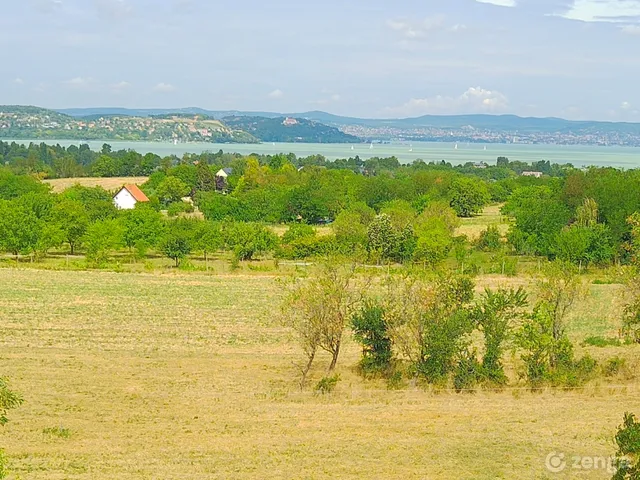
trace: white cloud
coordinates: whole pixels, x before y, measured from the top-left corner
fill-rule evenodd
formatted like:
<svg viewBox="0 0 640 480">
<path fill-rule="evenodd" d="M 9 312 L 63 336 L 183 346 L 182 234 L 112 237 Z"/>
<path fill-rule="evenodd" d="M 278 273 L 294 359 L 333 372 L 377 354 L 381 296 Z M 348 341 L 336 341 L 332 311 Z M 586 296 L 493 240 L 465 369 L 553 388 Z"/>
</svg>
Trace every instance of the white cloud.
<svg viewBox="0 0 640 480">
<path fill-rule="evenodd" d="M 630 102 L 624 101 L 623 103 L 622 101 L 620 108 L 623 110 L 631 110 L 632 108 L 632 104 L 631 106 Z"/>
<path fill-rule="evenodd" d="M 626 22 L 636 20 L 640 15 L 640 0 L 574 0 L 573 5 L 566 12 L 558 15 L 568 19 L 586 22 Z"/>
<path fill-rule="evenodd" d="M 427 18 L 419 22 L 403 19 L 391 20 L 386 23 L 393 30 L 402 33 L 403 36 L 408 39 L 413 39 L 424 38 L 429 33 L 435 31 L 446 29 L 445 22 L 446 17 L 443 15 L 436 15 Z"/>
<path fill-rule="evenodd" d="M 18 77 L 19 78 L 14 79 L 13 83 L 20 85 L 24 84 L 25 83 L 24 80 Z"/>
<path fill-rule="evenodd" d="M 476 0 L 477 2 L 482 3 L 505 7 L 514 7 L 517 5 L 515 0 Z"/>
<path fill-rule="evenodd" d="M 63 83 L 68 86 L 72 88 L 79 89 L 86 89 L 90 87 L 95 86 L 96 82 L 92 77 L 76 77 L 71 79 L 64 82 Z"/>
<path fill-rule="evenodd" d="M 164 93 L 168 93 L 176 91 L 176 87 L 172 85 L 167 83 L 161 82 L 156 85 L 153 89 L 154 92 Z"/>
<path fill-rule="evenodd" d="M 406 103 L 398 107 L 387 108 L 384 114 L 395 116 L 416 116 L 430 114 L 485 113 L 499 112 L 507 110 L 510 105 L 506 96 L 500 92 L 493 90 L 487 90 L 480 87 L 471 87 L 459 96 L 455 97 L 445 96 L 438 95 L 438 96 L 420 99 L 412 99 Z"/>
<path fill-rule="evenodd" d="M 274 90 L 268 94 L 268 98 L 273 99 L 279 99 L 283 97 L 284 96 L 284 92 L 283 91 L 279 89 L 276 89 Z"/>
<path fill-rule="evenodd" d="M 117 83 L 110 85 L 110 88 L 115 91 L 119 92 L 129 88 L 131 86 L 130 82 L 122 81 Z"/>
</svg>

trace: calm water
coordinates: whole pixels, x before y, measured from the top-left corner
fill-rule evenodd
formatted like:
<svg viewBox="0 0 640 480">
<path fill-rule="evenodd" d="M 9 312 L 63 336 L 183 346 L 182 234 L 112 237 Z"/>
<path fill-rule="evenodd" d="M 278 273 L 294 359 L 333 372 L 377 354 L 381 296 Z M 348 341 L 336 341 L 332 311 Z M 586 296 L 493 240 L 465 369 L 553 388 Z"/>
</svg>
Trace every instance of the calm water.
<svg viewBox="0 0 640 480">
<path fill-rule="evenodd" d="M 321 154 L 330 159 L 345 158 L 357 155 L 364 159 L 376 156 L 385 157 L 394 155 L 403 163 L 409 163 L 420 158 L 427 162 L 444 160 L 453 164 L 483 161 L 494 164 L 498 156 L 505 156 L 512 160 L 531 162 L 541 160 L 548 160 L 552 163 L 571 163 L 577 166 L 593 165 L 632 168 L 640 167 L 640 148 L 630 147 L 611 147 L 575 146 L 499 144 L 487 145 L 484 151 L 484 145 L 474 144 L 458 144 L 457 150 L 454 144 L 442 143 L 396 143 L 371 146 L 367 144 L 315 144 L 297 143 L 229 144 L 194 143 L 177 144 L 152 142 L 126 142 L 108 141 L 114 150 L 132 149 L 144 154 L 150 152 L 163 156 L 174 154 L 178 156 L 188 153 L 216 152 L 221 149 L 226 152 L 269 154 L 280 153 L 294 153 L 298 156 Z M 78 145 L 79 141 L 58 141 L 46 140 L 45 143 L 67 146 L 74 144 Z M 100 150 L 104 141 L 81 142 L 88 143 L 93 150 Z M 17 140 L 18 143 L 41 142 L 38 140 Z"/>
</svg>

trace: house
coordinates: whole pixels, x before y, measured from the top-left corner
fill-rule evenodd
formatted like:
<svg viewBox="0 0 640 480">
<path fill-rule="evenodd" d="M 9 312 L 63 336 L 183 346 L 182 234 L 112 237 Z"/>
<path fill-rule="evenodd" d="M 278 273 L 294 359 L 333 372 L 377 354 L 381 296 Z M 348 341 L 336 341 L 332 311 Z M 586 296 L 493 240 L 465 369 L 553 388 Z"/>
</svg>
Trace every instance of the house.
<svg viewBox="0 0 640 480">
<path fill-rule="evenodd" d="M 233 174 L 233 168 L 223 168 L 216 173 L 216 190 L 221 191 L 226 191 L 228 187 L 227 181 L 228 177 Z"/>
<path fill-rule="evenodd" d="M 223 168 L 216 173 L 216 177 L 225 178 L 225 179 L 233 174 L 233 169 L 231 168 Z"/>
<path fill-rule="evenodd" d="M 134 208 L 138 202 L 149 202 L 148 198 L 140 189 L 136 184 L 126 184 L 116 194 L 113 200 L 116 207 L 122 210 L 129 210 Z"/>
<path fill-rule="evenodd" d="M 533 177 L 537 178 L 541 178 L 543 174 L 542 172 L 532 171 L 523 171 L 522 174 L 522 176 Z"/>
</svg>

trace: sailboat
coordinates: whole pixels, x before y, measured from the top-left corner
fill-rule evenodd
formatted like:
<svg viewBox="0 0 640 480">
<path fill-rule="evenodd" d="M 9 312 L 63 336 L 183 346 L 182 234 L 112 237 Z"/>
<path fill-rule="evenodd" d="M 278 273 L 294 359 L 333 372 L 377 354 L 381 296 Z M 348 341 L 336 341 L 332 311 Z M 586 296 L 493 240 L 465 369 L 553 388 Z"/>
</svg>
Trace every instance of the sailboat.
<svg viewBox="0 0 640 480">
<path fill-rule="evenodd" d="M 373 149 L 373 141 L 370 145 L 370 149 Z"/>
<path fill-rule="evenodd" d="M 488 150 L 487 149 L 486 145 L 485 147 L 484 145 L 484 151 Z"/>
<path fill-rule="evenodd" d="M 351 150 L 353 151 L 354 150 L 354 146 L 351 146 Z"/>
<path fill-rule="evenodd" d="M 178 139 L 174 139 L 174 145 L 177 145 L 178 143 Z"/>
<path fill-rule="evenodd" d="M 456 143 L 454 147 L 455 150 L 459 149 L 458 148 L 458 144 Z"/>
</svg>

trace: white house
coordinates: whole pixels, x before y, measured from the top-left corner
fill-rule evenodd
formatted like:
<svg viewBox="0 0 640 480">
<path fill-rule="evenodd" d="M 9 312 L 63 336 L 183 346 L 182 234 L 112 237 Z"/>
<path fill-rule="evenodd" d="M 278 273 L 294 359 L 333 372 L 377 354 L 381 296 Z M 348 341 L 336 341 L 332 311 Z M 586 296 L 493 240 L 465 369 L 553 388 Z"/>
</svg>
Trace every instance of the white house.
<svg viewBox="0 0 640 480">
<path fill-rule="evenodd" d="M 134 208 L 138 202 L 150 202 L 146 195 L 142 192 L 138 186 L 133 184 L 125 185 L 118 191 L 113 200 L 116 207 L 122 210 L 129 210 Z"/>
<path fill-rule="evenodd" d="M 216 177 L 225 178 L 225 179 L 231 175 L 232 175 L 233 171 L 233 169 L 231 168 L 223 168 L 216 173 Z"/>
<path fill-rule="evenodd" d="M 533 177 L 537 178 L 541 178 L 543 175 L 543 173 L 542 172 L 532 171 L 523 171 L 522 174 L 522 176 Z"/>
</svg>

